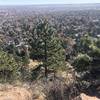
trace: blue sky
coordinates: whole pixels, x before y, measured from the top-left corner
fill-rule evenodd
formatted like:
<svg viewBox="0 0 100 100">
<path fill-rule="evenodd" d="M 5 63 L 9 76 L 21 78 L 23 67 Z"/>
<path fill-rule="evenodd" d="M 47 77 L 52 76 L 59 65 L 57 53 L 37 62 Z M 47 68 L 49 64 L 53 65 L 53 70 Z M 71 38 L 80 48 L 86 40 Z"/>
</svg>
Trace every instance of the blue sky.
<svg viewBox="0 0 100 100">
<path fill-rule="evenodd" d="M 33 4 L 67 4 L 80 3 L 100 3 L 100 0 L 0 0 L 0 5 L 20 5 Z"/>
</svg>

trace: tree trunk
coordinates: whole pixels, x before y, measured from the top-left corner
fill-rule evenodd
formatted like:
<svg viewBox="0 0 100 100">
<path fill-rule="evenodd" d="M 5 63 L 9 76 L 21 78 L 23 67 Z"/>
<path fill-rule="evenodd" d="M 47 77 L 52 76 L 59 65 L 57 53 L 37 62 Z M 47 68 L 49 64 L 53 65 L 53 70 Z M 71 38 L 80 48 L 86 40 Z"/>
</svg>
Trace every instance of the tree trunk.
<svg viewBox="0 0 100 100">
<path fill-rule="evenodd" d="M 45 62 L 44 60 L 45 64 L 44 63 L 45 70 L 45 77 L 47 78 L 48 77 L 47 74 L 47 63 L 46 65 L 47 61 L 47 48 L 46 39 L 45 42 L 44 41 L 45 44 L 44 49 L 45 57 L 44 58 Z"/>
</svg>

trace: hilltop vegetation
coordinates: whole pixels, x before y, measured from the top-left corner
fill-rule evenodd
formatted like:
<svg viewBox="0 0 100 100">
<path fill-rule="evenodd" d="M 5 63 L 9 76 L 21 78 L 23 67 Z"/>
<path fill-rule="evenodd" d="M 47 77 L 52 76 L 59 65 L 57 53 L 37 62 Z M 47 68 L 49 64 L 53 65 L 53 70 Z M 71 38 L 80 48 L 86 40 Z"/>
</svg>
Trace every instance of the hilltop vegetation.
<svg viewBox="0 0 100 100">
<path fill-rule="evenodd" d="M 75 99 L 80 100 L 79 96 L 81 92 L 98 96 L 100 96 L 100 90 L 98 89 L 100 84 L 99 79 L 100 81 L 100 14 L 99 9 L 73 10 L 69 11 L 68 8 L 66 12 L 63 8 L 60 11 L 61 6 L 58 10 L 55 6 L 56 9 L 52 11 L 50 10 L 41 12 L 45 7 L 34 11 L 34 10 L 30 9 L 32 6 L 26 9 L 24 7 L 20 7 L 16 9 L 17 7 L 8 7 L 0 8 L 0 65 L 0 83 L 8 83 L 13 84 L 18 82 L 30 84 L 30 88 L 36 85 L 39 89 L 45 96 L 45 100 L 67 100 L 65 99 L 71 100 Z M 95 91 L 95 94 L 91 93 Z M 42 91 L 44 88 L 44 92 Z M 15 8 L 15 12 L 14 9 Z"/>
</svg>

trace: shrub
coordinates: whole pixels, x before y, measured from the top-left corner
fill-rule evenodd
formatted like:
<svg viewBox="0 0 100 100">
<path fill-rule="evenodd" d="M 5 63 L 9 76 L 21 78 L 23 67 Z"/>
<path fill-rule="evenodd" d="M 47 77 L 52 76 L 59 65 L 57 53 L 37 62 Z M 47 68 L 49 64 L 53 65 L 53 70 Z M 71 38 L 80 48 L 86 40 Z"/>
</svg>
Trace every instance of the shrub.
<svg viewBox="0 0 100 100">
<path fill-rule="evenodd" d="M 87 71 L 90 69 L 89 64 L 90 66 L 91 58 L 86 54 L 78 54 L 78 55 L 75 59 L 73 65 L 74 63 L 75 68 L 78 72 L 82 72 Z"/>
<path fill-rule="evenodd" d="M 91 56 L 93 57 L 100 58 L 100 48 L 96 47 L 98 46 L 91 45 L 91 49 L 92 49 L 90 53 Z"/>
<path fill-rule="evenodd" d="M 79 97 L 79 92 L 75 85 L 76 84 L 70 84 L 70 86 L 69 86 L 65 84 L 61 81 L 57 81 L 59 80 L 56 81 L 51 84 L 50 83 L 50 87 L 48 84 L 48 89 L 46 93 L 47 97 L 47 100 L 81 100 L 80 95 Z"/>
<path fill-rule="evenodd" d="M 14 80 L 12 79 L 17 79 L 19 74 L 19 69 L 20 69 L 19 65 L 16 61 L 13 56 L 3 51 L 0 51 L 0 81 L 3 82 L 8 82 Z"/>
</svg>

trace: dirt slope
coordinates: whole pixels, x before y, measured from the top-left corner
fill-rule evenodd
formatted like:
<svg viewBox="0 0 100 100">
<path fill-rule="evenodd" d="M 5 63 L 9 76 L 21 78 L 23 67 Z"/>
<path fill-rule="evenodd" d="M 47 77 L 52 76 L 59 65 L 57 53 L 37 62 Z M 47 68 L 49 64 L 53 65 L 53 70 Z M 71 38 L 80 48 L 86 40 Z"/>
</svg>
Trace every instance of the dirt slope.
<svg viewBox="0 0 100 100">
<path fill-rule="evenodd" d="M 11 85 L 5 85 L 7 86 L 2 85 L 2 87 L 0 84 L 0 100 L 32 100 L 32 96 L 31 92 L 27 89 L 22 87 L 15 86 L 15 87 Z"/>
</svg>

